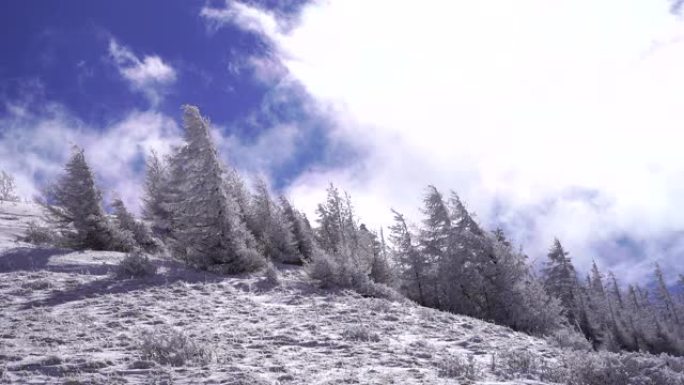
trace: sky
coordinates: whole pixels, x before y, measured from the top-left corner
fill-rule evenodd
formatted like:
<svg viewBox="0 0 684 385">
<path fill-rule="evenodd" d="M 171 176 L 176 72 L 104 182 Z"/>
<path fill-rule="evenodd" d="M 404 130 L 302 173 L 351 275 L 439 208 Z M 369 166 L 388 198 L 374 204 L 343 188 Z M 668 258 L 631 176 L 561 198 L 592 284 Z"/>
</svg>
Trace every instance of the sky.
<svg viewBox="0 0 684 385">
<path fill-rule="evenodd" d="M 360 220 L 375 229 L 392 224 L 390 207 L 404 213 L 416 226 L 423 219 L 419 209 L 426 185 L 433 184 L 445 194 L 454 189 L 486 228 L 501 227 L 539 265 L 556 236 L 561 240 L 581 273 L 587 271 L 594 259 L 603 271 L 613 271 L 624 283 L 647 280 L 657 261 L 671 280 L 684 271 L 684 160 L 680 148 L 684 142 L 684 22 L 665 0 L 533 0 L 505 1 L 372 0 L 284 1 L 125 0 L 113 2 L 12 0 L 0 3 L 0 168 L 15 175 L 21 195 L 30 198 L 59 174 L 73 144 L 83 147 L 107 199 L 118 194 L 134 212 L 139 209 L 145 159 L 152 150 L 164 154 L 181 139 L 180 105 L 195 104 L 212 121 L 218 148 L 225 161 L 249 177 L 262 176 L 312 218 L 330 182 L 351 193 Z"/>
</svg>

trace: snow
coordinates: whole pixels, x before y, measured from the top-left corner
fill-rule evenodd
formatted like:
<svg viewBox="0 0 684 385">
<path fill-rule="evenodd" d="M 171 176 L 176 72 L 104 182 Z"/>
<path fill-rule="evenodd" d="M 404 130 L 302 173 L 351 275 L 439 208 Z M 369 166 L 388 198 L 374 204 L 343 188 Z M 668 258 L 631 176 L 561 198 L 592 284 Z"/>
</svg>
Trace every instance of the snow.
<svg viewBox="0 0 684 385">
<path fill-rule="evenodd" d="M 124 254 L 114 252 L 78 251 L 41 248 L 15 241 L 30 220 L 39 220 L 41 208 L 32 203 L 3 203 L 0 209 L 0 382 L 10 384 L 115 383 L 138 384 L 163 383 L 186 384 L 468 384 L 466 379 L 444 375 L 446 366 L 472 359 L 477 384 L 542 384 L 530 376 L 513 376 L 492 365 L 507 355 L 527 352 L 541 359 L 553 361 L 562 353 L 542 340 L 479 320 L 420 307 L 408 302 L 392 302 L 382 299 L 364 298 L 353 292 L 324 290 L 306 277 L 301 267 L 280 266 L 280 284 L 272 285 L 260 274 L 226 277 L 187 269 L 180 263 L 159 257 L 152 259 L 160 268 L 156 277 L 122 280 L 111 273 Z M 183 354 L 181 366 L 162 364 L 150 354 L 165 337 L 177 343 L 173 349 Z M 186 336 L 187 340 L 173 340 L 174 336 Z"/>
<path fill-rule="evenodd" d="M 29 222 L 33 221 L 37 223 L 43 223 L 42 217 L 43 213 L 43 208 L 34 203 L 20 202 L 13 202 L 0 200 L 0 249 L 4 250 L 17 245 L 16 239 L 23 234 L 25 230 L 28 226 Z"/>
</svg>

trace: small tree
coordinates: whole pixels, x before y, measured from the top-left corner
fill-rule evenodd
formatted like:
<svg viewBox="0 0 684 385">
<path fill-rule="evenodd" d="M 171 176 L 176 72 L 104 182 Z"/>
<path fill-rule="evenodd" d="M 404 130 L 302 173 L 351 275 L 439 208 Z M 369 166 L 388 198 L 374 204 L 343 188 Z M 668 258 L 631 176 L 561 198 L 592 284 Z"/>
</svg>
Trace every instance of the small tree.
<svg viewBox="0 0 684 385">
<path fill-rule="evenodd" d="M 133 215 L 129 212 L 120 198 L 115 198 L 112 204 L 117 224 L 120 229 L 128 234 L 134 240 L 135 244 L 146 251 L 151 252 L 158 249 L 159 245 L 155 239 L 153 238 L 148 229 L 143 223 L 135 219 Z"/>
<path fill-rule="evenodd" d="M 0 201 L 18 202 L 19 198 L 16 194 L 16 186 L 14 177 L 11 174 L 7 173 L 3 170 L 4 171 L 0 171 Z"/>
<path fill-rule="evenodd" d="M 53 184 L 46 189 L 46 200 L 41 202 L 47 210 L 47 221 L 55 226 L 61 234 L 61 240 L 65 246 L 81 249 L 125 251 L 132 249 L 132 240 L 109 221 L 102 207 L 102 200 L 100 192 L 95 185 L 94 175 L 86 161 L 83 150 L 75 146 L 71 157 L 65 167 L 65 173 Z"/>
</svg>

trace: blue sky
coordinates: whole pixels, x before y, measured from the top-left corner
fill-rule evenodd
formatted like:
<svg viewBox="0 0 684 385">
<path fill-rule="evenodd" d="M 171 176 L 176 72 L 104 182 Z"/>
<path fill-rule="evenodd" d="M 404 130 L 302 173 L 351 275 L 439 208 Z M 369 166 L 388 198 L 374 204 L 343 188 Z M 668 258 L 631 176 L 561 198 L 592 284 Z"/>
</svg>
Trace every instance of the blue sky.
<svg viewBox="0 0 684 385">
<path fill-rule="evenodd" d="M 674 277 L 684 251 L 684 167 L 681 107 L 684 91 L 684 20 L 670 12 L 668 0 L 480 1 L 341 0 L 321 1 L 73 1 L 7 1 L 0 3 L 0 167 L 16 175 L 22 195 L 29 197 L 58 174 L 72 144 L 83 146 L 106 192 L 119 194 L 134 210 L 138 207 L 143 160 L 153 150 L 163 153 L 179 140 L 179 106 L 194 103 L 212 120 L 220 153 L 249 177 L 261 174 L 311 216 L 330 181 L 349 191 L 364 222 L 375 228 L 391 222 L 390 206 L 417 222 L 424 185 L 456 190 L 487 227 L 501 226 L 538 262 L 555 237 L 560 237 L 582 271 L 594 260 L 627 282 L 646 278 L 657 260 Z"/>
<path fill-rule="evenodd" d="M 0 95 L 6 102 L 0 105 L 0 114 L 9 115 L 12 104 L 19 105 L 33 115 L 49 114 L 45 109 L 46 103 L 57 103 L 63 112 L 93 130 L 106 130 L 132 111 L 150 111 L 176 118 L 180 105 L 187 103 L 198 105 L 220 129 L 223 135 L 233 135 L 245 144 L 253 143 L 267 127 L 294 122 L 311 130 L 313 134 L 300 137 L 301 150 L 273 172 L 274 184 L 279 187 L 309 165 L 323 161 L 324 151 L 309 151 L 313 147 L 325 147 L 324 120 L 302 108 L 298 99 L 307 97 L 293 86 L 286 101 L 270 97 L 279 83 L 279 79 L 262 80 L 248 62 L 251 57 L 268 57 L 271 43 L 258 34 L 236 27 L 215 28 L 206 23 L 200 15 L 202 8 L 212 3 L 201 1 L 119 1 L 115 2 L 63 1 L 52 2 L 15 1 L 3 3 L 0 21 L 7 32 L 0 37 L 0 48 L 4 53 L 0 63 Z M 302 4 L 295 3 L 263 2 L 284 17 L 296 11 Z M 239 158 L 234 161 L 249 166 Z"/>
</svg>

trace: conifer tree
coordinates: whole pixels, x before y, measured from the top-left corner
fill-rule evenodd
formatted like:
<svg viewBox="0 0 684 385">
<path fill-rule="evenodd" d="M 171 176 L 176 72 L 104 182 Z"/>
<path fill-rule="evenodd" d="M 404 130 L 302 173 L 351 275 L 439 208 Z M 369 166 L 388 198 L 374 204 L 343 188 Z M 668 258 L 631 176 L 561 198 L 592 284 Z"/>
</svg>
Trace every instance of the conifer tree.
<svg viewBox="0 0 684 385">
<path fill-rule="evenodd" d="M 670 321 L 679 327 L 680 323 L 679 316 L 673 299 L 665 281 L 662 271 L 659 265 L 656 262 L 654 274 L 656 278 L 657 290 L 658 299 L 659 299 L 663 306 L 663 314 L 665 319 Z"/>
<path fill-rule="evenodd" d="M 547 254 L 548 260 L 543 270 L 544 278 L 544 285 L 548 293 L 559 299 L 565 311 L 571 325 L 578 325 L 578 305 L 577 292 L 578 284 L 575 270 L 570 258 L 558 239 L 555 239 L 553 245 Z"/>
<path fill-rule="evenodd" d="M 169 170 L 165 164 L 156 152 L 152 152 L 146 162 L 146 170 L 142 212 L 143 218 L 150 222 L 152 233 L 163 240 L 170 235 L 171 229 L 173 227 L 172 220 L 173 216 L 170 210 L 170 200 L 173 193 L 173 187 L 169 181 Z"/>
<path fill-rule="evenodd" d="M 265 259 L 249 246 L 249 239 L 251 235 L 240 215 L 240 208 L 228 190 L 225 181 L 225 169 L 219 157 L 209 131 L 209 122 L 201 116 L 198 108 L 193 106 L 184 106 L 184 116 L 185 144 L 177 150 L 170 159 L 170 183 L 176 188 L 170 200 L 170 208 L 173 213 L 171 234 L 173 254 L 196 267 L 230 273 L 241 272 L 257 269 L 263 265 Z"/>
<path fill-rule="evenodd" d="M 117 197 L 112 201 L 112 206 L 118 227 L 131 238 L 135 245 L 146 251 L 151 252 L 156 251 L 159 247 L 158 242 L 153 238 L 148 229 L 143 223 L 138 221 L 127 209 L 121 199 Z"/>
<path fill-rule="evenodd" d="M 273 202 L 271 198 L 265 181 L 261 179 L 256 181 L 255 190 L 252 200 L 247 224 L 263 251 L 265 256 L 279 262 L 295 263 L 301 260 L 301 256 L 298 251 L 291 224 L 286 218 L 280 207 Z"/>
<path fill-rule="evenodd" d="M 281 209 L 285 218 L 289 223 L 296 245 L 297 250 L 303 261 L 310 261 L 314 253 L 314 250 L 316 246 L 314 233 L 308 221 L 305 216 L 293 208 L 289 201 L 284 197 L 280 197 L 280 203 Z"/>
<path fill-rule="evenodd" d="M 61 239 L 65 246 L 80 249 L 127 251 L 133 247 L 130 241 L 107 217 L 102 207 L 102 200 L 101 193 L 95 184 L 95 178 L 86 160 L 83 149 L 74 147 L 70 158 L 66 165 L 64 174 L 54 183 L 46 189 L 46 199 L 40 203 L 46 208 L 48 222 L 52 223 L 61 235 Z"/>
<path fill-rule="evenodd" d="M 389 239 L 392 245 L 392 252 L 394 260 L 397 262 L 401 279 L 402 291 L 410 298 L 422 305 L 428 305 L 426 294 L 426 287 L 430 278 L 428 275 L 428 263 L 415 245 L 404 216 L 396 211 L 392 210 L 394 217 L 394 224 L 388 228 L 390 229 Z"/>
</svg>

